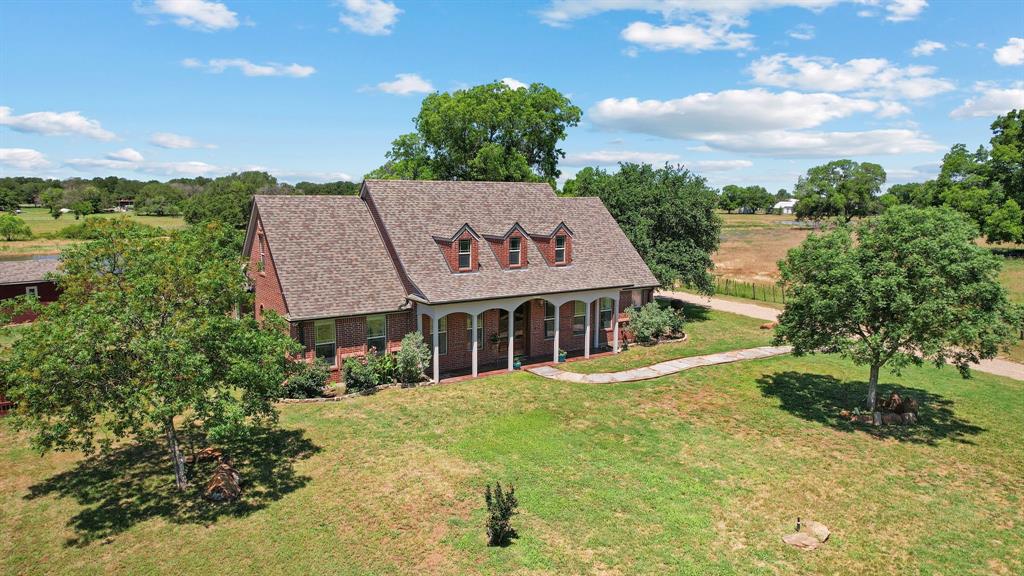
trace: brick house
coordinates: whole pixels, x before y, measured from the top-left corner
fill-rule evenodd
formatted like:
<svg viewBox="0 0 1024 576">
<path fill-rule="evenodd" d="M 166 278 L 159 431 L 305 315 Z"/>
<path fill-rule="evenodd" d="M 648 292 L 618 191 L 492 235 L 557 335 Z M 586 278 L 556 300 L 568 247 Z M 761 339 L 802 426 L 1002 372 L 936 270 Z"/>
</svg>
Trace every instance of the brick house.
<svg viewBox="0 0 1024 576">
<path fill-rule="evenodd" d="M 256 196 L 243 250 L 248 256 L 257 319 L 271 309 L 289 321 L 293 337 L 305 346 L 305 358 L 323 357 L 337 371 L 345 359 L 366 354 L 369 349 L 395 351 L 406 334 L 419 329 L 433 349 L 433 379 L 462 370 L 476 375 L 481 366 L 512 368 L 515 357 L 557 359 L 559 349 L 588 356 L 595 349 L 619 350 L 620 324 L 628 307 L 649 302 L 658 283 L 599 198 L 559 198 L 548 184 L 534 183 L 367 180 L 357 196 Z"/>
<path fill-rule="evenodd" d="M 51 302 L 57 300 L 59 293 L 57 286 L 52 280 L 48 279 L 48 275 L 57 271 L 59 261 L 55 259 L 43 259 L 39 260 L 0 261 L 0 301 L 26 295 L 35 295 L 43 303 Z M 13 323 L 27 322 L 35 319 L 36 313 L 28 312 L 17 316 L 13 319 Z"/>
</svg>

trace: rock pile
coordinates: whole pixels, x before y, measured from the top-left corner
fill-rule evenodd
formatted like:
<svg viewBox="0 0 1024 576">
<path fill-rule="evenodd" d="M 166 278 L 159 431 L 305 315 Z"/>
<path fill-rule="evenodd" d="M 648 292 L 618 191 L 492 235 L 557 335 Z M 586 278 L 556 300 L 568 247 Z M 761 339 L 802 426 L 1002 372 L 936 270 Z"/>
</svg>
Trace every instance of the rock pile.
<svg viewBox="0 0 1024 576">
<path fill-rule="evenodd" d="M 825 543 L 828 539 L 830 535 L 830 531 L 824 524 L 814 521 L 809 521 L 805 523 L 801 523 L 799 517 L 797 520 L 797 531 L 782 538 L 785 543 L 803 550 L 813 550 Z"/>
</svg>

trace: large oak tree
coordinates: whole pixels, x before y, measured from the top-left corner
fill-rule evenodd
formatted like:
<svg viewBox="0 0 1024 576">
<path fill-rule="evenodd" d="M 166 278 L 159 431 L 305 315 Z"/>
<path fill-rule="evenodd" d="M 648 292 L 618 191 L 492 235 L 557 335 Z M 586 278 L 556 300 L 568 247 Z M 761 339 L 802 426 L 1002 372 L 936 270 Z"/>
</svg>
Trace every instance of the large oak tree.
<svg viewBox="0 0 1024 576">
<path fill-rule="evenodd" d="M 40 319 L 25 329 L 0 367 L 0 393 L 18 403 L 15 422 L 35 432 L 34 445 L 40 449 L 92 451 L 117 439 L 162 434 L 166 440 L 169 458 L 179 488 L 186 488 L 187 478 L 179 437 L 179 426 L 195 428 L 212 441 L 245 431 L 250 424 L 271 421 L 277 416 L 272 404 L 290 367 L 287 358 L 297 347 L 278 318 L 260 326 L 251 316 L 236 318 L 232 312 L 247 299 L 243 260 L 237 254 L 234 229 L 220 224 L 198 225 L 167 238 L 144 235 L 124 221 L 101 221 L 96 225 L 103 229 L 98 240 L 65 249 L 57 282 L 63 291 L 57 303 L 42 307 Z"/>
<path fill-rule="evenodd" d="M 776 331 L 776 342 L 792 344 L 797 355 L 821 352 L 838 353 L 870 368 L 867 408 L 874 409 L 880 368 L 887 366 L 895 372 L 908 365 L 930 361 L 938 365 L 952 363 L 967 377 L 970 364 L 995 356 L 999 349 L 1012 341 L 1022 326 L 1022 309 L 1008 302 L 1006 289 L 999 284 L 1000 259 L 974 243 L 978 230 L 968 218 L 948 208 L 917 208 L 897 206 L 852 228 L 844 225 L 826 234 L 812 234 L 779 263 L 781 282 L 786 289 L 787 301 Z"/>
</svg>

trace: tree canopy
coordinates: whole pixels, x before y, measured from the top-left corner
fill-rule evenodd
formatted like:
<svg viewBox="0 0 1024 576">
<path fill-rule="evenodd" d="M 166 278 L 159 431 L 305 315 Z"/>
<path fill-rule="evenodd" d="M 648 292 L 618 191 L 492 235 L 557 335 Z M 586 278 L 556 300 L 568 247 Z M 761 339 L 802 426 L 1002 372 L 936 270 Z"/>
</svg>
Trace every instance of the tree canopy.
<svg viewBox="0 0 1024 576">
<path fill-rule="evenodd" d="M 63 254 L 57 282 L 63 292 L 57 302 L 40 308 L 40 320 L 26 327 L 0 367 L 0 393 L 19 404 L 14 422 L 34 432 L 34 445 L 41 450 L 92 450 L 115 439 L 163 434 L 179 488 L 186 486 L 186 473 L 178 439 L 179 425 L 200 431 L 211 441 L 243 433 L 251 423 L 271 421 L 277 416 L 272 405 L 289 370 L 288 354 L 296 351 L 298 345 L 288 336 L 282 321 L 272 316 L 262 326 L 250 315 L 235 319 L 232 312 L 247 299 L 244 263 L 234 245 L 235 231 L 219 223 L 191 227 L 168 238 L 143 235 L 123 220 L 96 221 L 103 232 L 98 240 L 68 247 Z"/>
<path fill-rule="evenodd" d="M 798 200 L 794 211 L 799 218 L 837 218 L 848 223 L 852 218 L 866 216 L 880 212 L 882 207 L 878 199 L 882 186 L 886 180 L 886 173 L 880 165 L 866 162 L 860 163 L 847 159 L 843 159 L 810 168 L 805 176 L 800 177 L 794 188 L 794 195 Z"/>
<path fill-rule="evenodd" d="M 997 118 L 991 125 L 992 135 L 989 148 L 980 146 L 972 152 L 965 144 L 955 144 L 943 158 L 940 171 L 936 178 L 922 183 L 911 183 L 892 186 L 887 194 L 893 202 L 921 207 L 945 205 L 968 215 L 990 242 L 1024 243 L 1024 110 L 1013 110 Z"/>
<path fill-rule="evenodd" d="M 582 112 L 557 90 L 538 83 L 514 90 L 503 82 L 494 82 L 451 93 L 434 93 L 424 98 L 420 111 L 414 119 L 415 132 L 402 135 L 394 140 L 385 164 L 368 174 L 366 178 L 405 179 L 519 181 L 543 180 L 553 183 L 560 174 L 556 164 L 565 154 L 557 145 L 566 137 L 566 128 L 578 125 Z"/>
<path fill-rule="evenodd" d="M 31 238 L 32 234 L 31 230 L 27 223 L 22 219 L 12 214 L 4 213 L 0 213 L 0 237 L 8 241 Z"/>
<path fill-rule="evenodd" d="M 599 197 L 662 285 L 671 286 L 678 280 L 704 293 L 712 293 L 713 286 L 711 254 L 718 249 L 722 219 L 715 213 L 718 198 L 714 190 L 708 186 L 706 180 L 682 167 L 668 165 L 657 169 L 648 164 L 623 163 L 614 174 L 598 168 L 584 168 L 565 184 L 563 194 L 574 196 L 594 196 Z"/>
<path fill-rule="evenodd" d="M 752 186 L 742 187 L 735 185 L 727 185 L 722 188 L 719 200 L 719 207 L 729 213 L 738 209 L 744 209 L 752 213 L 759 211 L 770 212 L 774 206 L 775 198 L 763 186 Z"/>
<path fill-rule="evenodd" d="M 786 289 L 787 301 L 776 331 L 776 342 L 792 344 L 796 355 L 833 351 L 870 367 L 868 409 L 874 408 L 879 369 L 886 365 L 897 373 L 903 366 L 931 361 L 938 365 L 951 362 L 966 376 L 971 363 L 995 356 L 1000 347 L 1008 344 L 1022 327 L 1022 309 L 1008 302 L 1006 289 L 999 284 L 1000 258 L 974 243 L 978 228 L 965 217 L 948 208 L 918 208 L 898 205 L 879 216 L 862 221 L 853 229 L 846 225 L 824 234 L 812 234 L 780 263 L 781 283 Z"/>
</svg>

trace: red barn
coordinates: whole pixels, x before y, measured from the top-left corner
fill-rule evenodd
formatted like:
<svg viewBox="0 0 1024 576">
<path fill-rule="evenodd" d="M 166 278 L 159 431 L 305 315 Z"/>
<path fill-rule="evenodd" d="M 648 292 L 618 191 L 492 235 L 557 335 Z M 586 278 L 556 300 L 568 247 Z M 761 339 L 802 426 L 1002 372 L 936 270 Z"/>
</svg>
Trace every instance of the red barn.
<svg viewBox="0 0 1024 576">
<path fill-rule="evenodd" d="M 48 279 L 48 275 L 56 272 L 59 263 L 57 259 L 0 261 L 0 301 L 26 295 L 36 295 L 41 302 L 54 302 L 60 294 L 54 280 Z M 27 322 L 35 319 L 35 313 L 25 313 L 14 318 L 14 323 Z"/>
</svg>

